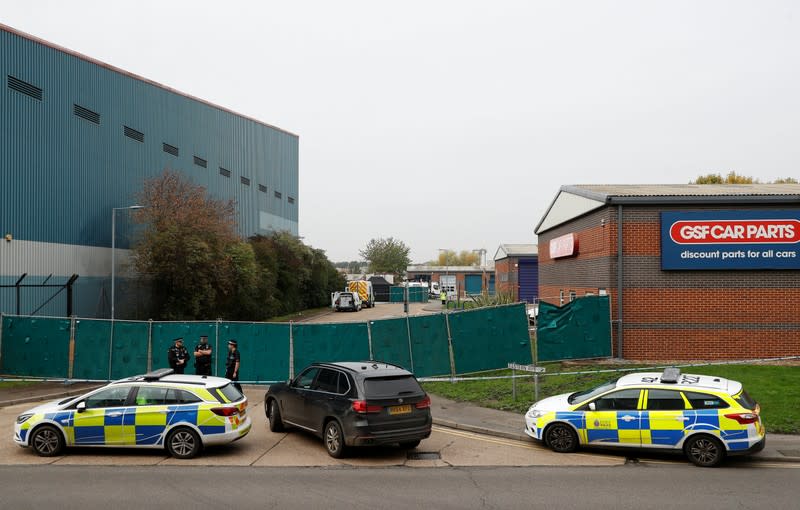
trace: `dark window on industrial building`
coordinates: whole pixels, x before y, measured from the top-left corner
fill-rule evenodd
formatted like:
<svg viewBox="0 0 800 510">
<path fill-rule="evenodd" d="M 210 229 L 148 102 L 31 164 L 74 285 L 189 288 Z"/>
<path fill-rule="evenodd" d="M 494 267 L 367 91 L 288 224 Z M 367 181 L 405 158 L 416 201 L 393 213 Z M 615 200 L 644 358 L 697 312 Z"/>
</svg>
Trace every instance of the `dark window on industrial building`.
<svg viewBox="0 0 800 510">
<path fill-rule="evenodd" d="M 124 135 L 139 142 L 144 142 L 144 134 L 138 131 L 127 126 L 124 126 Z"/>
<path fill-rule="evenodd" d="M 292 197 L 287 197 L 287 199 L 288 203 L 293 204 L 295 203 L 295 199 Z"/>
<path fill-rule="evenodd" d="M 572 290 L 570 290 L 569 293 L 569 300 L 570 302 L 574 301 L 577 297 L 577 292 Z"/>
<path fill-rule="evenodd" d="M 258 187 L 259 191 L 265 193 L 267 192 L 267 186 L 263 185 L 264 184 L 259 184 Z"/>
<path fill-rule="evenodd" d="M 231 171 L 222 167 L 219 167 L 219 170 L 220 174 L 226 177 L 230 177 L 231 175 Z"/>
<path fill-rule="evenodd" d="M 242 176 L 240 177 L 240 181 L 243 185 L 250 186 L 250 179 L 246 177 Z"/>
<path fill-rule="evenodd" d="M 274 194 L 275 198 L 279 198 L 278 199 L 282 198 L 282 196 L 281 192 L 275 191 Z"/>
<path fill-rule="evenodd" d="M 43 90 L 30 83 L 24 81 L 7 74 L 7 80 L 8 88 L 26 95 L 39 101 L 42 101 L 43 97 Z"/>
<path fill-rule="evenodd" d="M 73 104 L 73 112 L 75 116 L 79 117 L 88 121 L 100 125 L 100 114 L 81 106 L 77 104 Z"/>
<path fill-rule="evenodd" d="M 179 148 L 166 143 L 162 143 L 163 151 L 170 154 L 175 156 L 179 156 Z"/>
<path fill-rule="evenodd" d="M 207 161 L 197 156 L 194 156 L 194 164 L 201 167 L 206 168 L 207 168 Z"/>
</svg>

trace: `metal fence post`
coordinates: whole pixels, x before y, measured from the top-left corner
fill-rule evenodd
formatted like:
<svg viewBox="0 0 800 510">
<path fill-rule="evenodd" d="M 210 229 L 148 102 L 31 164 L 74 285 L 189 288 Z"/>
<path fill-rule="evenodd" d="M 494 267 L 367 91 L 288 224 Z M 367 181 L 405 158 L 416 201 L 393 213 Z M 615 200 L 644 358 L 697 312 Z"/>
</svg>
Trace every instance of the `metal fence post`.
<svg viewBox="0 0 800 510">
<path fill-rule="evenodd" d="M 446 324 L 448 344 L 450 363 L 451 379 L 455 379 L 456 371 L 454 356 L 454 351 L 452 341 L 451 330 L 449 322 L 449 312 L 444 314 Z"/>
<path fill-rule="evenodd" d="M 2 347 L 2 343 L 4 324 L 4 315 L 1 311 L 0 314 L 0 369 L 4 368 L 3 367 Z"/>
<path fill-rule="evenodd" d="M 406 315 L 407 328 L 408 344 L 411 369 L 412 374 L 414 371 L 414 365 L 413 354 L 412 341 L 410 327 L 410 320 L 408 315 Z"/>
<path fill-rule="evenodd" d="M 289 321 L 289 379 L 294 379 L 294 353 L 293 330 L 293 321 Z"/>
<path fill-rule="evenodd" d="M 219 350 L 219 333 L 220 319 L 218 318 L 215 322 L 215 345 L 214 350 L 217 354 L 217 363 L 214 364 L 214 375 L 217 376 L 219 372 L 218 368 L 219 362 L 222 357 Z"/>
<path fill-rule="evenodd" d="M 374 360 L 373 349 L 371 330 L 371 321 L 367 321 L 366 323 L 367 327 L 368 341 L 369 353 L 369 357 L 370 361 Z"/>
<path fill-rule="evenodd" d="M 153 320 L 149 318 L 148 323 L 148 334 L 147 357 L 147 372 L 152 372 L 152 334 Z"/>
<path fill-rule="evenodd" d="M 512 368 L 512 400 L 516 402 L 516 370 Z"/>
<path fill-rule="evenodd" d="M 76 318 L 74 315 L 70 317 L 70 326 L 69 347 L 68 364 L 67 379 L 72 379 L 74 374 L 75 341 L 76 323 Z"/>
<path fill-rule="evenodd" d="M 109 344 L 108 363 L 108 381 L 112 381 L 112 366 L 113 354 L 114 332 L 114 327 L 115 321 L 112 317 L 111 321 L 110 340 Z"/>
</svg>

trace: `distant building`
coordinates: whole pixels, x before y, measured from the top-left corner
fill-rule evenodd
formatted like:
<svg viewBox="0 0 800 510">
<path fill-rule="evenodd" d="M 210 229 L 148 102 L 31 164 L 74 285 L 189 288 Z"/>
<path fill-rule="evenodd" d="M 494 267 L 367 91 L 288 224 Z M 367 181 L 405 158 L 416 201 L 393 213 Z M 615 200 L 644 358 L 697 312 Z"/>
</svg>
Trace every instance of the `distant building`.
<svg viewBox="0 0 800 510">
<path fill-rule="evenodd" d="M 508 294 L 512 296 L 515 301 L 534 303 L 538 301 L 539 292 L 538 285 L 538 246 L 534 244 L 501 244 L 496 252 L 494 257 L 495 267 L 495 277 L 497 293 Z"/>
<path fill-rule="evenodd" d="M 423 265 L 412 265 L 407 267 L 407 277 L 408 281 L 432 282 L 438 282 L 449 294 L 453 298 L 494 292 L 494 264 L 492 260 L 485 266 L 445 266 Z"/>
<path fill-rule="evenodd" d="M 610 295 L 615 354 L 624 358 L 647 360 L 739 359 L 800 355 L 800 184 L 700 185 L 681 185 L 597 185 L 563 186 L 535 229 L 538 236 L 540 300 L 559 305 L 584 295 Z"/>
</svg>

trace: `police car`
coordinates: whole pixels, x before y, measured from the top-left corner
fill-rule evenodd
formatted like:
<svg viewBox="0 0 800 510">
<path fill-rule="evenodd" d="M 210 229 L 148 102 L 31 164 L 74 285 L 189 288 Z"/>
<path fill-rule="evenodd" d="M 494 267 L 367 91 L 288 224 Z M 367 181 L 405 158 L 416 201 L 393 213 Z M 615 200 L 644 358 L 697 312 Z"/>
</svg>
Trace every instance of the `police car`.
<svg viewBox="0 0 800 510">
<path fill-rule="evenodd" d="M 581 445 L 664 449 L 683 451 L 690 461 L 699 466 L 708 467 L 717 465 L 728 455 L 754 453 L 764 448 L 765 432 L 759 414 L 759 405 L 748 395 L 740 382 L 712 376 L 683 374 L 676 368 L 666 368 L 663 373 L 639 373 L 631 374 L 589 390 L 549 397 L 533 404 L 525 415 L 525 432 L 534 439 L 541 440 L 555 452 L 573 452 Z"/>
<path fill-rule="evenodd" d="M 66 446 L 165 448 L 172 457 L 187 459 L 196 456 L 204 446 L 227 443 L 243 438 L 251 429 L 251 420 L 247 413 L 247 398 L 226 379 L 215 377 L 173 374 L 173 369 L 162 369 L 143 375 L 119 380 L 84 395 L 44 404 L 20 414 L 16 419 L 14 441 L 22 447 L 30 447 L 38 454 L 46 457 L 60 455 Z"/>
</svg>

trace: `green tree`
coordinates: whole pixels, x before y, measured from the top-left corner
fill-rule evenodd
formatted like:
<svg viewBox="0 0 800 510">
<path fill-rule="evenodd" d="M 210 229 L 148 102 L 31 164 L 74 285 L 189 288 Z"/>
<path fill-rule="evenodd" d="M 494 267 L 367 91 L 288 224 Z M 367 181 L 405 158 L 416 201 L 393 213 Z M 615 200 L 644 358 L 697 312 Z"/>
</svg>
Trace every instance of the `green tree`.
<svg viewBox="0 0 800 510">
<path fill-rule="evenodd" d="M 439 252 L 438 261 L 438 265 L 443 266 L 472 266 L 479 265 L 481 260 L 480 254 L 477 252 L 463 250 L 458 253 L 452 250 L 443 250 Z"/>
<path fill-rule="evenodd" d="M 780 178 L 773 181 L 776 184 L 798 184 L 798 180 L 795 178 L 789 177 L 785 177 L 787 178 Z"/>
<path fill-rule="evenodd" d="M 240 242 L 236 233 L 235 206 L 233 201 L 216 200 L 207 196 L 205 188 L 192 183 L 179 173 L 167 170 L 158 177 L 146 181 L 137 198 L 144 208 L 135 212 L 134 219 L 144 226 L 133 247 L 133 261 L 137 271 L 150 281 L 155 318 L 172 320 L 208 319 L 224 314 L 226 302 L 234 302 L 233 296 L 248 287 L 251 283 L 240 279 L 249 272 L 235 265 L 242 260 L 235 256 L 232 246 Z"/>
<path fill-rule="evenodd" d="M 409 254 L 410 248 L 401 241 L 390 237 L 388 238 L 371 239 L 363 250 L 358 253 L 369 263 L 369 272 L 380 273 L 389 273 L 397 275 L 404 274 L 410 262 Z"/>
<path fill-rule="evenodd" d="M 690 184 L 751 184 L 760 182 L 752 177 L 740 175 L 733 171 L 731 171 L 724 177 L 720 174 L 709 173 L 709 174 L 699 176 L 695 181 L 690 181 Z"/>
</svg>

